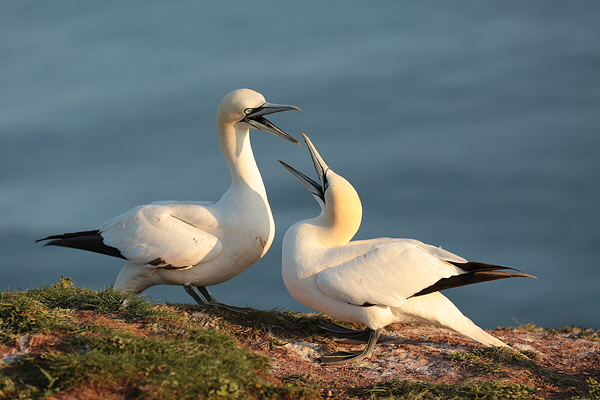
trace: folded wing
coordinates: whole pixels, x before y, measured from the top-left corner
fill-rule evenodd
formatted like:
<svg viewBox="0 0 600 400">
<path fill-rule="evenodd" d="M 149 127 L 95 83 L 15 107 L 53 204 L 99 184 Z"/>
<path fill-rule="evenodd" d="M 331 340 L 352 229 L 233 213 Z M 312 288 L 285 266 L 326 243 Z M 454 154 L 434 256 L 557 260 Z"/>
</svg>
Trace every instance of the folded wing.
<svg viewBox="0 0 600 400">
<path fill-rule="evenodd" d="M 126 259 L 138 265 L 150 265 L 161 268 L 174 269 L 188 268 L 192 266 L 212 260 L 220 254 L 222 246 L 218 237 L 211 232 L 219 225 L 216 219 L 204 205 L 187 203 L 169 203 L 161 202 L 137 207 L 107 222 L 100 227 L 100 231 L 106 245 L 117 248 Z"/>
<path fill-rule="evenodd" d="M 394 307 L 399 307 L 410 297 L 419 296 L 454 287 L 499 279 L 514 277 L 534 277 L 506 267 L 475 262 L 470 262 L 459 256 L 442 249 L 411 239 L 395 239 L 382 238 L 373 240 L 352 242 L 348 245 L 365 250 L 348 261 L 342 262 L 321 272 L 317 277 L 317 286 L 327 295 L 347 303 L 362 306 L 382 305 Z M 351 248 L 342 250 L 345 246 L 331 249 L 330 258 L 348 259 L 343 257 L 340 253 L 347 253 Z"/>
<path fill-rule="evenodd" d="M 391 240 L 382 243 L 373 250 L 348 261 L 335 266 L 320 273 L 317 278 L 317 286 L 328 295 L 337 299 L 351 304 L 368 306 L 373 305 L 400 306 L 410 297 L 435 283 L 441 279 L 460 274 L 462 270 L 428 251 L 427 247 L 432 247 L 416 241 L 405 240 L 401 241 Z"/>
</svg>

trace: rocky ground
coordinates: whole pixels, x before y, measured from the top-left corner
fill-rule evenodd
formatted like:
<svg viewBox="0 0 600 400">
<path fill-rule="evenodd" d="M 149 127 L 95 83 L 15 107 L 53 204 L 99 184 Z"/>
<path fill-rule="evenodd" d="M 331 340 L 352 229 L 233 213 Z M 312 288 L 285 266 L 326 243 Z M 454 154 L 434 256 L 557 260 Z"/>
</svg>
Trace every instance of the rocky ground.
<svg viewBox="0 0 600 400">
<path fill-rule="evenodd" d="M 600 381 L 600 343 L 597 332 L 574 329 L 560 330 L 547 330 L 531 327 L 488 331 L 524 355 L 513 359 L 502 352 L 490 351 L 459 334 L 443 329 L 419 325 L 407 326 L 394 326 L 382 336 L 373 356 L 369 359 L 354 365 L 340 366 L 325 366 L 320 364 L 317 359 L 324 349 L 320 346 L 303 341 L 292 341 L 280 346 L 266 346 L 264 341 L 258 340 L 245 344 L 271 359 L 274 376 L 283 381 L 296 380 L 318 388 L 324 398 L 353 398 L 357 395 L 353 388 L 368 387 L 393 379 L 416 381 L 439 384 L 459 384 L 467 382 L 499 380 L 508 383 L 523 384 L 535 389 L 528 398 L 553 399 L 582 398 L 589 395 L 589 378 Z M 335 344 L 326 346 L 328 351 L 357 349 L 357 346 Z"/>
<path fill-rule="evenodd" d="M 334 351 L 354 349 L 358 347 L 335 343 L 319 332 L 318 326 L 324 317 L 297 313 L 255 312 L 242 316 L 226 312 L 203 311 L 194 306 L 174 306 L 173 311 L 202 326 L 221 330 L 235 337 L 240 346 L 248 348 L 269 358 L 272 366 L 268 380 L 278 385 L 295 385 L 314 389 L 323 399 L 428 399 L 461 398 L 492 399 L 496 398 L 561 399 L 600 399 L 600 336 L 598 331 L 573 328 L 548 330 L 529 326 L 488 331 L 517 351 L 511 351 L 485 348 L 459 334 L 443 329 L 419 325 L 400 325 L 388 327 L 382 336 L 372 357 L 360 363 L 341 366 L 324 366 L 317 361 L 320 354 Z M 16 359 L 59 349 L 63 336 L 49 332 L 24 335 L 14 344 L 0 344 L 1 359 L 7 365 Z M 145 321 L 128 322 L 110 315 L 89 311 L 81 311 L 76 314 L 76 323 L 122 329 L 139 336 L 149 335 L 148 325 Z M 50 399 L 120 399 L 116 390 L 112 393 L 104 389 L 82 387 L 67 393 L 56 394 Z"/>
</svg>

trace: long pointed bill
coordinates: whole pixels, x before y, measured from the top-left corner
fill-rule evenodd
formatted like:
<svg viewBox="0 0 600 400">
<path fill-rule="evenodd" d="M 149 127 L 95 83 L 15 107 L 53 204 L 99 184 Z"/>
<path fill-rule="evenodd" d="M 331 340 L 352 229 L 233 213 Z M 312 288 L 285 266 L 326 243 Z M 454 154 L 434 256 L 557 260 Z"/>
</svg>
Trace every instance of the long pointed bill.
<svg viewBox="0 0 600 400">
<path fill-rule="evenodd" d="M 301 172 L 282 161 L 278 160 L 278 162 L 300 181 L 315 197 L 323 206 L 325 203 L 325 192 L 328 186 L 326 174 L 329 168 L 324 161 L 306 134 L 301 133 L 309 150 L 315 169 L 319 177 L 320 184 L 318 183 Z"/>
<path fill-rule="evenodd" d="M 284 105 L 268 103 L 264 103 L 263 105 L 255 109 L 244 117 L 243 121 L 249 124 L 254 128 L 268 132 L 285 139 L 293 143 L 300 144 L 296 139 L 286 133 L 264 117 L 266 115 L 289 110 L 296 110 L 300 111 L 300 108 L 290 105 Z"/>
<path fill-rule="evenodd" d="M 320 155 L 315 147 L 310 140 L 308 136 L 301 132 L 300 132 L 309 150 L 316 171 L 320 179 L 321 185 L 323 192 L 327 189 L 328 183 L 326 177 L 326 173 L 329 168 Z"/>
<path fill-rule="evenodd" d="M 295 177 L 317 198 L 324 202 L 324 193 L 321 187 L 322 186 L 304 174 L 292 167 L 286 163 L 280 160 L 277 161 L 285 168 Z"/>
</svg>

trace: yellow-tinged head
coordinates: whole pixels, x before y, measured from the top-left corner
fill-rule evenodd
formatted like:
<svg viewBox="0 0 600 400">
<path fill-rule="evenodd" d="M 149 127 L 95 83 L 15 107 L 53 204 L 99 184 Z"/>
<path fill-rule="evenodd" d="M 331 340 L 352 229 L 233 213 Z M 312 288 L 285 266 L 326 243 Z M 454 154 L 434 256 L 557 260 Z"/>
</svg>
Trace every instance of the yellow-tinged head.
<svg viewBox="0 0 600 400">
<path fill-rule="evenodd" d="M 316 148 L 305 134 L 301 133 L 309 149 L 314 166 L 319 178 L 319 182 L 315 181 L 282 161 L 278 161 L 302 183 L 313 195 L 322 208 L 321 215 L 311 221 L 324 230 L 319 236 L 324 245 L 331 246 L 343 245 L 349 242 L 359 229 L 362 217 L 362 205 L 358 194 L 354 188 L 347 180 L 330 169 L 319 154 Z"/>
</svg>

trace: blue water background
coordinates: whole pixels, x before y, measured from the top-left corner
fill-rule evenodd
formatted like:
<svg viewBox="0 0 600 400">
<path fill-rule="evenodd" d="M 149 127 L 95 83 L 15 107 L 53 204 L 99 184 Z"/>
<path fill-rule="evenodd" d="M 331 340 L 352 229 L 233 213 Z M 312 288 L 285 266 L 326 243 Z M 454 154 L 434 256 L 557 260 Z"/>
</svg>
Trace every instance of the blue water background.
<svg viewBox="0 0 600 400">
<path fill-rule="evenodd" d="M 600 328 L 600 131 L 600 3 L 595 1 L 411 2 L 308 1 L 298 2 L 267 1 L 249 2 L 142 1 L 62 2 L 0 1 L 0 289 L 25 289 L 56 282 L 62 275 L 72 277 L 79 285 L 99 289 L 113 284 L 123 261 L 72 249 L 42 248 L 33 240 L 52 234 L 91 229 L 134 206 L 157 200 L 217 200 L 230 184 L 228 171 L 218 149 L 214 117 L 219 100 L 229 91 L 244 86 L 260 91 L 271 102 L 298 105 L 303 111 L 274 115 L 271 120 L 298 139 L 300 130 L 310 136 L 331 168 L 352 182 L 363 200 L 364 218 L 357 239 L 385 236 L 416 238 L 474 260 L 515 267 L 540 279 L 511 279 L 449 290 L 445 292 L 466 315 L 485 328 L 530 323 L 553 327 L 571 324 Z M 278 230 L 270 253 L 241 276 L 211 289 L 218 298 L 231 304 L 308 311 L 287 293 L 280 274 L 281 241 L 288 226 L 299 220 L 315 216 L 320 208 L 305 189 L 275 161 L 281 159 L 312 176 L 313 171 L 305 146 L 296 146 L 264 132 L 252 131 L 252 144 L 266 184 Z M 147 295 L 155 301 L 190 302 L 180 287 L 164 286 L 148 289 Z"/>
</svg>

